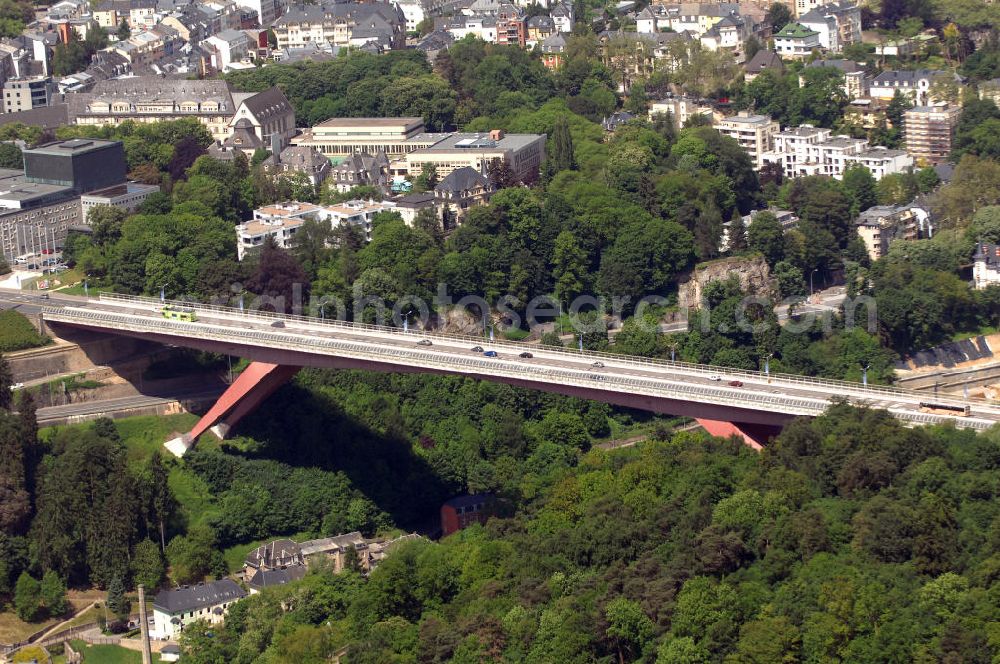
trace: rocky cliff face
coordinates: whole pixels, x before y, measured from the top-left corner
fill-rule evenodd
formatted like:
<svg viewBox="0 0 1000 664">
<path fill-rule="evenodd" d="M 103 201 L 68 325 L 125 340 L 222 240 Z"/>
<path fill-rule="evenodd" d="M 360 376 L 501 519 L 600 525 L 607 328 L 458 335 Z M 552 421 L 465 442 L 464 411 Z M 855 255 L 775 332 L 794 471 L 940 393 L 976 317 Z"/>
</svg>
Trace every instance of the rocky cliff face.
<svg viewBox="0 0 1000 664">
<path fill-rule="evenodd" d="M 741 287 L 749 294 L 768 297 L 773 297 L 776 292 L 776 285 L 770 274 L 769 269 L 762 256 L 753 257 L 736 257 L 720 259 L 699 265 L 679 286 L 678 303 L 681 310 L 690 307 L 697 307 L 701 300 L 703 287 L 712 281 L 725 280 L 734 275 L 738 277 Z"/>
</svg>

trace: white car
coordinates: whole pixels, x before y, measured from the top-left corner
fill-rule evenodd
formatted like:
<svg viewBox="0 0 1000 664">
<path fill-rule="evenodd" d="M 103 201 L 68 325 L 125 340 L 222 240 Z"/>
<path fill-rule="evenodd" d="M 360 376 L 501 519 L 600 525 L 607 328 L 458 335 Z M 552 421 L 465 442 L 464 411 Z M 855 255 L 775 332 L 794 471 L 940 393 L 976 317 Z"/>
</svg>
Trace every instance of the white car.
<svg viewBox="0 0 1000 664">
<path fill-rule="evenodd" d="M 708 380 L 719 382 L 722 380 L 721 376 L 717 375 L 712 375 L 708 377 Z"/>
<path fill-rule="evenodd" d="M 15 390 L 23 389 L 25 387 L 23 383 L 19 382 L 11 385 L 10 388 L 12 391 Z"/>
</svg>

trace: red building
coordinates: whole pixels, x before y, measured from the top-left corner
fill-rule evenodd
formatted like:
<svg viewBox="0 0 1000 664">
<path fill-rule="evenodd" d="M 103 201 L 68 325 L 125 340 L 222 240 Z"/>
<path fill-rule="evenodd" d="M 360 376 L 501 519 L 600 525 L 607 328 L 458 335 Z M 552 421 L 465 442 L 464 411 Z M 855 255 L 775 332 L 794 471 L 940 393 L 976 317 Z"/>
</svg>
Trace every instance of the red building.
<svg viewBox="0 0 1000 664">
<path fill-rule="evenodd" d="M 447 536 L 474 523 L 485 524 L 488 518 L 493 515 L 493 508 L 496 498 L 491 494 L 478 494 L 455 497 L 449 500 L 441 506 L 441 525 L 443 536 Z"/>
</svg>

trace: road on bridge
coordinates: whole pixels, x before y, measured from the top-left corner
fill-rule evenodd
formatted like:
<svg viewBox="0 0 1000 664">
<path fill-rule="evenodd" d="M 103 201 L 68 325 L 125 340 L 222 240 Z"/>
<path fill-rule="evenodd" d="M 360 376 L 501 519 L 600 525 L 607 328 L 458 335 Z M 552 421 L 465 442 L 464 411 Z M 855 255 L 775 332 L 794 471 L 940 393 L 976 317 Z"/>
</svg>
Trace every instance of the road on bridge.
<svg viewBox="0 0 1000 664">
<path fill-rule="evenodd" d="M 817 415 L 837 397 L 885 409 L 910 425 L 953 421 L 957 426 L 984 429 L 1000 421 L 1000 407 L 983 401 L 938 397 L 933 400 L 958 407 L 970 406 L 971 414 L 966 418 L 922 411 L 920 404 L 929 399 L 926 393 L 852 383 L 764 373 L 536 346 L 500 341 L 491 343 L 481 338 L 438 335 L 328 321 L 179 303 L 196 308 L 197 322 L 165 320 L 158 299 L 103 294 L 99 299 L 51 298 L 43 314 L 47 321 L 151 338 L 177 345 L 204 348 L 208 343 L 237 348 L 241 354 L 265 361 L 283 352 L 302 366 L 370 366 L 384 370 L 430 371 L 462 374 L 646 408 L 656 400 L 674 407 L 660 411 L 690 414 L 676 408 L 679 403 L 689 408 L 732 409 L 740 413 L 739 421 L 770 423 L 798 415 Z M 476 347 L 496 352 L 496 357 L 485 357 Z"/>
</svg>

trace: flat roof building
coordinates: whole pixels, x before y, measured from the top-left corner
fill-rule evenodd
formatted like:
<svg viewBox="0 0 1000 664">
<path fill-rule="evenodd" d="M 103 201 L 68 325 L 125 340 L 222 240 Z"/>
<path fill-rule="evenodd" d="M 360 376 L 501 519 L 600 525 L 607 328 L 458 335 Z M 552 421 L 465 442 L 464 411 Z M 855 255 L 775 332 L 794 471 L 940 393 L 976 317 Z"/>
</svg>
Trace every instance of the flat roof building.
<svg viewBox="0 0 1000 664">
<path fill-rule="evenodd" d="M 744 111 L 737 115 L 724 118 L 713 126 L 722 134 L 735 139 L 751 158 L 755 168 L 760 168 L 764 163 L 763 155 L 772 149 L 774 144 L 774 137 L 780 130 L 780 124 L 769 117 L 764 115 L 754 115 Z"/>
<path fill-rule="evenodd" d="M 292 145 L 313 147 L 329 158 L 345 157 L 357 153 L 376 154 L 381 151 L 391 158 L 400 156 L 418 149 L 432 145 L 445 134 L 425 134 L 423 119 L 418 117 L 395 117 L 391 118 L 332 118 L 322 122 L 292 139 Z"/>
<path fill-rule="evenodd" d="M 35 148 L 23 150 L 25 178 L 28 182 L 57 185 L 72 188 L 76 193 L 81 194 L 122 184 L 126 179 L 127 166 L 122 142 L 93 139 L 74 139 L 45 144 Z"/>
<path fill-rule="evenodd" d="M 961 107 L 943 104 L 931 106 L 917 106 L 904 111 L 904 130 L 906 151 L 921 165 L 936 165 L 948 159 L 951 151 L 953 138 L 961 113 Z"/>
<path fill-rule="evenodd" d="M 545 157 L 546 134 L 506 134 L 501 129 L 485 133 L 456 133 L 448 135 L 430 146 L 407 154 L 404 160 L 392 165 L 393 174 L 418 175 L 425 164 L 433 165 L 441 179 L 460 168 L 469 167 L 481 173 L 488 173 L 489 167 L 494 160 L 506 161 L 519 181 L 530 184 L 538 178 L 540 166 Z"/>
</svg>

